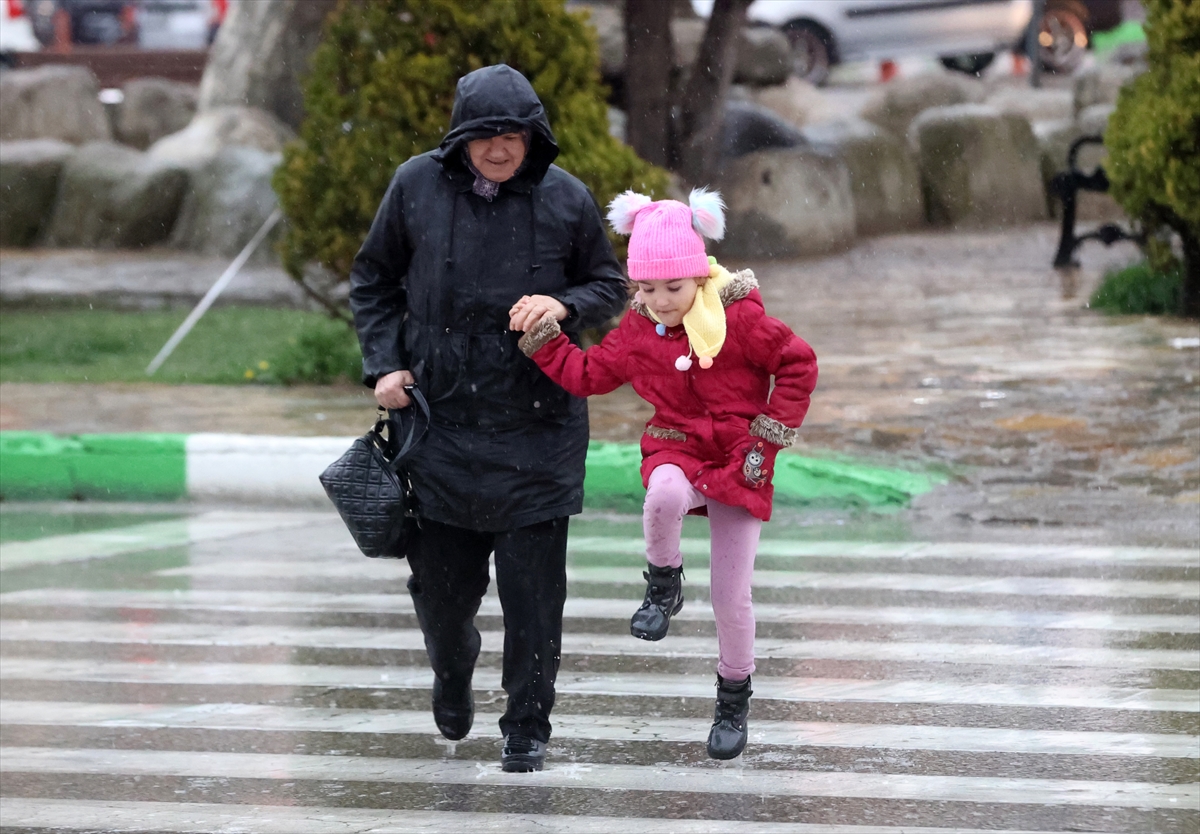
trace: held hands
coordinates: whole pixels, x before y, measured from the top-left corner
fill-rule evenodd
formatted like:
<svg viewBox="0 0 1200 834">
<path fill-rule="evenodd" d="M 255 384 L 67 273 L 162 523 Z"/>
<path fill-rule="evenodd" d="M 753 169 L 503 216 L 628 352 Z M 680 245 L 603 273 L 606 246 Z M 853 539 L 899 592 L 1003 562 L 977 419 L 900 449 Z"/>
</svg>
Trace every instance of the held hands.
<svg viewBox="0 0 1200 834">
<path fill-rule="evenodd" d="M 390 409 L 401 409 L 406 407 L 412 402 L 404 387 L 415 384 L 415 380 L 411 372 L 407 370 L 401 370 L 392 372 L 381 377 L 377 381 L 375 387 L 375 397 L 380 406 Z"/>
<path fill-rule="evenodd" d="M 566 306 L 553 297 L 542 295 L 522 296 L 522 298 L 510 309 L 510 330 L 528 332 L 548 313 L 552 314 L 556 320 L 561 321 L 568 317 L 569 311 Z"/>
</svg>

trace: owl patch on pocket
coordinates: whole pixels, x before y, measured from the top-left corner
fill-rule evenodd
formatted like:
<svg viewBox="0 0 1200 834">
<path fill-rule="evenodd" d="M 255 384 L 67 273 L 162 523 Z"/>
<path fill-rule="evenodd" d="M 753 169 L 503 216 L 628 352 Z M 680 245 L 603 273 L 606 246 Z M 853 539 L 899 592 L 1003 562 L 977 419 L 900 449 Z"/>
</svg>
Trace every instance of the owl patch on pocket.
<svg viewBox="0 0 1200 834">
<path fill-rule="evenodd" d="M 767 483 L 769 472 L 764 468 L 765 454 L 765 441 L 760 440 L 747 451 L 742 470 L 747 483 L 751 487 L 757 489 Z"/>
</svg>

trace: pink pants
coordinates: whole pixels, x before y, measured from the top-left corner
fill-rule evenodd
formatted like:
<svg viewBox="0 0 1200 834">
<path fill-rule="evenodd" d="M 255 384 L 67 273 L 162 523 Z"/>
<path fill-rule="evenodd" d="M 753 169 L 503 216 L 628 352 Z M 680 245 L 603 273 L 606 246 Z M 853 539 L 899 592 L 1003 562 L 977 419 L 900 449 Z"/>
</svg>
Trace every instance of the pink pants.
<svg viewBox="0 0 1200 834">
<path fill-rule="evenodd" d="M 693 486 L 679 467 L 672 464 L 663 464 L 654 469 L 650 476 L 644 507 L 643 523 L 648 562 L 659 567 L 679 567 L 683 564 L 680 546 L 683 516 L 691 509 L 706 505 L 711 529 L 711 598 L 717 629 L 719 650 L 718 673 L 727 680 L 742 681 L 754 671 L 754 648 L 755 624 L 751 594 L 751 580 L 761 526 L 761 521 L 742 508 L 724 504 L 708 499 Z"/>
</svg>

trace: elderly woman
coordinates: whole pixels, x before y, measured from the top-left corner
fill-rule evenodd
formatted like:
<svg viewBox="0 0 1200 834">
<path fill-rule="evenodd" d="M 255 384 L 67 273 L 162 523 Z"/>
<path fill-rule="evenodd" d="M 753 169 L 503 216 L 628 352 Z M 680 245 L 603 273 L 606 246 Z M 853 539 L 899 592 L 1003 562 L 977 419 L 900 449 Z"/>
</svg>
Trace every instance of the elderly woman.
<svg viewBox="0 0 1200 834">
<path fill-rule="evenodd" d="M 433 425 L 409 464 L 422 525 L 407 553 L 412 572 L 408 583 L 434 675 L 432 706 L 437 727 L 447 739 L 458 740 L 470 731 L 474 715 L 471 679 L 482 641 L 473 621 L 489 582 L 489 555 L 493 553 L 505 628 L 502 683 L 509 700 L 499 724 L 505 739 L 501 757 L 504 771 L 540 771 L 544 760 L 560 656 L 568 515 L 580 513 L 588 430 L 586 405 L 551 382 L 519 349 L 509 319 L 536 321 L 550 311 L 569 335 L 599 324 L 620 312 L 626 301 L 623 276 L 606 236 L 596 202 L 582 182 L 552 164 L 559 151 L 541 103 L 526 78 L 506 65 L 472 71 L 458 82 L 450 130 L 437 150 L 411 158 L 397 170 L 352 269 L 350 298 L 364 359 L 364 380 L 383 407 L 404 408 L 409 402 L 404 386 L 417 383 L 430 403 Z"/>
</svg>

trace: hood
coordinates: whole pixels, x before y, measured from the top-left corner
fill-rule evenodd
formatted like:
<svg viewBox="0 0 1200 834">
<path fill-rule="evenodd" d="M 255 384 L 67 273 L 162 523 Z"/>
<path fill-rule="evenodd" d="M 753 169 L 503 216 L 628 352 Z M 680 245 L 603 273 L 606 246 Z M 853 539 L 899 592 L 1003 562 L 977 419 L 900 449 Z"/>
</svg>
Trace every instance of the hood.
<svg viewBox="0 0 1200 834">
<path fill-rule="evenodd" d="M 461 173 L 470 176 L 464 160 L 466 144 L 470 141 L 529 128 L 530 142 L 525 163 L 509 183 L 536 185 L 542 180 L 559 151 L 543 106 L 528 80 L 519 72 L 504 64 L 497 64 L 474 71 L 462 77 L 458 82 L 449 131 L 433 156 L 450 174 Z"/>
</svg>

